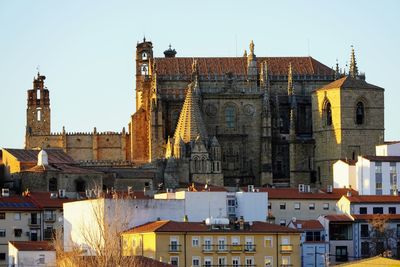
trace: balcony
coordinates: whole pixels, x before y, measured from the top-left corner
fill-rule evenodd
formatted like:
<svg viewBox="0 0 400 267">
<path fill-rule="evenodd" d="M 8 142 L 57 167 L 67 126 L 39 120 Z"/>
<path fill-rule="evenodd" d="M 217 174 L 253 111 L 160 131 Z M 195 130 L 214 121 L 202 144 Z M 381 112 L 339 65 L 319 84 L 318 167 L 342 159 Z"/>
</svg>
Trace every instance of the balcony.
<svg viewBox="0 0 400 267">
<path fill-rule="evenodd" d="M 250 244 L 243 245 L 237 244 L 230 244 L 232 245 L 224 244 L 220 244 L 216 245 L 206 244 L 207 245 L 202 245 L 202 252 L 205 253 L 212 253 L 216 252 L 217 253 L 229 253 L 227 252 L 234 253 L 244 253 L 242 252 L 249 253 L 255 253 L 256 251 L 256 245 Z"/>
<path fill-rule="evenodd" d="M 181 252 L 181 245 L 177 244 L 170 244 L 169 247 L 169 252 L 172 253 L 177 253 Z"/>
<path fill-rule="evenodd" d="M 47 222 L 54 222 L 56 221 L 56 217 L 55 214 L 51 214 L 53 215 L 45 215 L 44 217 L 44 221 Z"/>
<path fill-rule="evenodd" d="M 293 251 L 293 245 L 289 244 L 283 244 L 285 245 L 280 245 L 280 252 L 283 253 L 292 253 Z"/>
<path fill-rule="evenodd" d="M 28 223 L 29 227 L 34 228 L 40 228 L 40 220 L 36 218 L 37 219 L 33 218 L 29 218 L 28 221 Z"/>
<path fill-rule="evenodd" d="M 244 252 L 249 253 L 255 253 L 256 251 L 256 245 L 252 244 L 248 244 L 244 245 Z"/>
</svg>

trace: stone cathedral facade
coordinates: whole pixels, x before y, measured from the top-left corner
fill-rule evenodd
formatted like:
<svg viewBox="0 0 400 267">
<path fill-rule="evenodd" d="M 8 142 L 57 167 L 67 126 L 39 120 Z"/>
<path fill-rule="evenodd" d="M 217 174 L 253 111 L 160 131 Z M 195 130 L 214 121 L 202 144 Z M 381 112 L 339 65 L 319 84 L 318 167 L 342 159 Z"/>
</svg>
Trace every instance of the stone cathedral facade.
<svg viewBox="0 0 400 267">
<path fill-rule="evenodd" d="M 195 58 L 176 57 L 177 52 L 170 48 L 164 52 L 164 57 L 153 57 L 153 43 L 145 40 L 136 46 L 136 109 L 128 126 L 128 131 L 99 133 L 95 130 L 91 133 L 68 133 L 64 130 L 60 133 L 50 133 L 50 104 L 49 91 L 44 86 L 44 76 L 38 75 L 28 93 L 26 147 L 59 147 L 77 160 L 89 162 L 123 161 L 139 166 L 152 164 L 163 173 L 163 182 L 169 187 L 194 181 L 219 185 L 259 185 L 294 186 L 301 184 L 313 184 L 317 186 L 325 186 L 332 183 L 332 163 L 341 158 L 355 158 L 361 154 L 373 154 L 375 145 L 384 142 L 384 89 L 365 82 L 365 75 L 359 74 L 353 49 L 348 74 L 342 73 L 337 65 L 335 71 L 311 57 L 256 57 L 254 42 L 250 43 L 249 52 L 240 57 L 203 57 Z"/>
</svg>

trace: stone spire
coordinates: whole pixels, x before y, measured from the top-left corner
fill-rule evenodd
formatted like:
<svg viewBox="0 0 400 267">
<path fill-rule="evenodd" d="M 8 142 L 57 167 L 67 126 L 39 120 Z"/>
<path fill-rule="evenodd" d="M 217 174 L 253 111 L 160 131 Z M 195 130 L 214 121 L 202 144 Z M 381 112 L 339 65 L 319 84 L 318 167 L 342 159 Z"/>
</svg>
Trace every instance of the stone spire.
<svg viewBox="0 0 400 267">
<path fill-rule="evenodd" d="M 335 80 L 339 79 L 340 75 L 340 71 L 339 66 L 338 59 L 336 59 L 336 63 L 335 76 Z"/>
<path fill-rule="evenodd" d="M 349 76 L 353 78 L 357 78 L 358 74 L 358 69 L 355 56 L 354 47 L 352 46 L 350 62 L 349 72 Z"/>
<path fill-rule="evenodd" d="M 289 63 L 288 78 L 288 95 L 290 96 L 294 94 L 293 77 L 292 71 L 292 67 L 291 63 Z"/>
<path fill-rule="evenodd" d="M 208 136 L 204 122 L 202 118 L 201 111 L 199 105 L 199 84 L 195 81 L 188 85 L 187 93 L 185 99 L 179 118 L 177 126 L 175 132 L 174 137 L 175 143 L 180 141 L 182 139 L 185 144 L 196 140 L 199 135 L 202 140 L 207 140 Z"/>
</svg>

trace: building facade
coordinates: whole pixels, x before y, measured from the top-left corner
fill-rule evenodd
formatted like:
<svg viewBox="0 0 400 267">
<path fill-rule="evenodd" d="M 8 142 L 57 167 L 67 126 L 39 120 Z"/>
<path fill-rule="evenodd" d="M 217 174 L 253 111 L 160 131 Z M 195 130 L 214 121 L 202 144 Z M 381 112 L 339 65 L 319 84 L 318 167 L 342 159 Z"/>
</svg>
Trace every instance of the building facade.
<svg viewBox="0 0 400 267">
<path fill-rule="evenodd" d="M 26 148 L 41 147 L 60 147 L 76 160 L 93 161 L 127 161 L 139 164 L 163 161 L 163 181 L 167 187 L 175 187 L 182 183 L 196 181 L 222 185 L 250 184 L 261 185 L 298 186 L 297 184 L 313 184 L 325 186 L 332 183 L 332 163 L 344 156 L 368 152 L 377 144 L 383 142 L 383 89 L 366 83 L 365 76 L 359 75 L 353 50 L 349 75 L 344 75 L 337 67 L 335 71 L 310 57 L 256 57 L 255 46 L 252 41 L 248 51 L 241 57 L 198 57 L 192 58 L 176 57 L 176 51 L 170 48 L 164 52 L 165 57 L 154 57 L 152 43 L 145 39 L 136 45 L 136 110 L 129 123 L 128 132 L 114 133 L 97 133 L 96 129 L 91 133 L 55 133 L 50 133 L 50 104 L 49 91 L 44 85 L 45 76 L 39 75 L 34 80 L 33 87 L 28 93 Z M 359 136 L 365 137 L 361 143 Z"/>
</svg>

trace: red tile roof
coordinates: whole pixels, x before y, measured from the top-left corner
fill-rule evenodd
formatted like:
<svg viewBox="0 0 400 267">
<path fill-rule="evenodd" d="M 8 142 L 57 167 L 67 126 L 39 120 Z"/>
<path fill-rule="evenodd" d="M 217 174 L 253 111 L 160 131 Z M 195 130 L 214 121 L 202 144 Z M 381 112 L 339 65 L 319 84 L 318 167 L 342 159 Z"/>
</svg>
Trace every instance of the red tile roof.
<svg viewBox="0 0 400 267">
<path fill-rule="evenodd" d="M 197 60 L 199 75 L 224 75 L 228 72 L 231 72 L 235 75 L 247 75 L 247 57 L 199 57 L 176 57 L 174 58 L 154 58 L 157 66 L 157 75 L 191 75 L 192 71 L 192 64 L 194 59 Z M 271 75 L 287 75 L 288 73 L 289 63 L 292 63 L 293 74 L 304 75 L 333 75 L 334 71 L 330 68 L 314 59 L 311 57 L 257 57 L 257 64 L 259 65 L 266 60 L 268 65 L 268 70 Z"/>
<path fill-rule="evenodd" d="M 147 223 L 128 230 L 123 233 L 134 233 L 157 232 L 268 232 L 273 233 L 277 232 L 292 233 L 298 233 L 298 231 L 294 229 L 274 224 L 263 222 L 253 222 L 249 229 L 242 230 L 228 229 L 221 230 L 219 229 L 213 229 L 203 223 L 199 222 L 181 222 L 166 220 L 168 221 L 156 221 Z"/>
<path fill-rule="evenodd" d="M 378 162 L 400 162 L 400 156 L 382 156 L 366 155 L 367 156 L 362 156 L 362 157 L 371 161 Z"/>
<path fill-rule="evenodd" d="M 351 195 L 353 196 L 343 196 L 345 197 L 352 203 L 396 203 L 400 204 L 400 196 L 386 195 L 359 195 L 355 196 Z"/>
<path fill-rule="evenodd" d="M 42 208 L 49 208 L 62 209 L 63 207 L 63 203 L 71 202 L 76 200 L 64 198 L 52 198 L 50 197 L 51 193 L 49 192 L 30 192 L 26 198 L 28 198 L 39 207 Z"/>
<path fill-rule="evenodd" d="M 353 88 L 356 89 L 378 89 L 383 90 L 383 88 L 373 85 L 368 83 L 364 80 L 353 78 L 349 76 L 345 76 L 345 77 L 339 79 L 322 87 L 322 88 L 317 89 L 315 90 L 324 89 L 346 88 L 349 89 Z"/>
<path fill-rule="evenodd" d="M 346 214 L 328 214 L 330 215 L 326 215 L 323 217 L 332 222 L 353 222 L 353 218 Z"/>
<path fill-rule="evenodd" d="M 5 150 L 16 158 L 21 162 L 27 162 L 36 163 L 38 159 L 38 154 L 41 150 L 36 150 L 18 149 L 2 148 Z M 46 151 L 48 155 L 48 159 L 49 163 L 75 163 L 75 161 L 67 154 L 62 150 L 60 149 L 48 149 L 44 150 Z"/>
<path fill-rule="evenodd" d="M 55 249 L 51 242 L 43 241 L 9 241 L 12 245 L 20 251 L 55 251 Z"/>
<path fill-rule="evenodd" d="M 391 220 L 400 220 L 400 214 L 351 214 L 352 217 L 356 220 L 372 220 L 376 219 Z"/>
<path fill-rule="evenodd" d="M 296 221 L 291 221 L 291 223 L 297 228 L 295 229 L 312 230 L 323 230 L 324 228 L 322 224 L 317 220 L 300 220 L 296 219 Z"/>
</svg>

